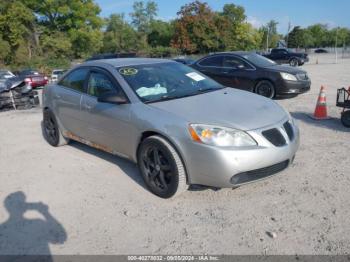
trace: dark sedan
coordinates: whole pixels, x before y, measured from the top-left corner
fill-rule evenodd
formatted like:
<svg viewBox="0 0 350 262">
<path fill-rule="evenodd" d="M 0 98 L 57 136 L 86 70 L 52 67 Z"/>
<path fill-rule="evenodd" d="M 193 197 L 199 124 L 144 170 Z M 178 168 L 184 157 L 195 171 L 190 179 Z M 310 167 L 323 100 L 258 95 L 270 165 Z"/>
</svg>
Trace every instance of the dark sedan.
<svg viewBox="0 0 350 262">
<path fill-rule="evenodd" d="M 252 52 L 225 52 L 210 55 L 200 59 L 190 66 L 205 74 L 225 86 L 246 90 L 271 98 L 278 96 L 295 96 L 306 92 L 310 90 L 311 82 L 306 72 L 302 70 L 292 67 L 279 65 L 271 60 Z"/>
</svg>

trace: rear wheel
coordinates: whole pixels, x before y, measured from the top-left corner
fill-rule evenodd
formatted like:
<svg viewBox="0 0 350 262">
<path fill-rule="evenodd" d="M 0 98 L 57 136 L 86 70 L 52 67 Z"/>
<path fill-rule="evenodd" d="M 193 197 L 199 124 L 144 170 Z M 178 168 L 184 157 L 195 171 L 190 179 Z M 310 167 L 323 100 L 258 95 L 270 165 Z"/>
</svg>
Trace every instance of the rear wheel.
<svg viewBox="0 0 350 262">
<path fill-rule="evenodd" d="M 341 121 L 344 126 L 350 128 L 350 110 L 343 112 L 341 117 Z"/>
<path fill-rule="evenodd" d="M 297 67 L 299 63 L 297 59 L 296 58 L 292 58 L 294 59 L 291 59 L 289 63 L 291 65 L 289 66 L 296 67 Z"/>
<path fill-rule="evenodd" d="M 45 138 L 49 144 L 56 147 L 60 146 L 65 145 L 70 141 L 64 137 L 63 136 L 60 131 L 55 117 L 53 113 L 49 110 L 44 110 L 43 117 L 43 130 Z"/>
<path fill-rule="evenodd" d="M 168 198 L 176 196 L 187 190 L 188 187 L 186 183 L 186 175 L 184 166 L 180 157 L 172 145 L 165 139 L 159 136 L 152 136 L 145 139 L 140 146 L 138 153 L 138 163 L 140 171 L 145 182 L 150 191 L 156 195 L 163 198 Z"/>
<path fill-rule="evenodd" d="M 274 97 L 276 92 L 275 93 L 275 88 L 273 84 L 269 81 L 267 80 L 263 80 L 259 82 L 258 82 L 257 86 L 256 84 L 255 93 L 269 98 L 273 98 Z"/>
</svg>

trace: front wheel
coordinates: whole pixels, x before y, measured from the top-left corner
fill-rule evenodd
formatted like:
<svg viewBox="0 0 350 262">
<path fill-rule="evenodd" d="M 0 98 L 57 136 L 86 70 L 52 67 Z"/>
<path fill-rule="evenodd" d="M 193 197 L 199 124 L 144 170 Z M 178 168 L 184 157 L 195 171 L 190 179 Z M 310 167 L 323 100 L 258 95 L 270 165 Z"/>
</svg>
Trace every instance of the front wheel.
<svg viewBox="0 0 350 262">
<path fill-rule="evenodd" d="M 179 155 L 171 144 L 163 138 L 159 136 L 152 136 L 145 139 L 140 146 L 138 153 L 138 163 L 140 171 L 145 182 L 150 191 L 156 195 L 163 198 L 169 198 L 178 195 L 187 190 L 186 175 L 185 168 Z"/>
<path fill-rule="evenodd" d="M 341 121 L 344 126 L 350 128 L 350 110 L 343 112 L 341 117 Z"/>
<path fill-rule="evenodd" d="M 257 83 L 259 84 L 256 85 L 255 92 L 256 93 L 263 96 L 270 98 L 274 98 L 276 91 L 275 93 L 275 88 L 273 84 L 270 81 L 264 80 L 261 81 Z"/>
<path fill-rule="evenodd" d="M 299 63 L 298 60 L 294 58 L 292 59 L 291 59 L 289 63 L 291 65 L 289 66 L 296 67 L 300 64 Z"/>
</svg>

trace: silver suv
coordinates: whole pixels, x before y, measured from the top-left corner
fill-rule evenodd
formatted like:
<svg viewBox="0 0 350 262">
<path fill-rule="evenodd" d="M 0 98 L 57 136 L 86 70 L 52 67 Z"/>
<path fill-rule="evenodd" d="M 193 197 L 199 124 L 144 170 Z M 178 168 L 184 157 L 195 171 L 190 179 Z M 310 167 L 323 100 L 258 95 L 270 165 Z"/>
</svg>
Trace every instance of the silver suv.
<svg viewBox="0 0 350 262">
<path fill-rule="evenodd" d="M 293 160 L 299 144 L 299 131 L 292 117 L 274 101 L 248 92 L 226 88 L 202 74 L 189 67 L 173 61 L 158 59 L 127 58 L 93 61 L 84 63 L 68 71 L 58 83 L 45 87 L 43 94 L 44 111 L 43 116 L 44 133 L 48 143 L 54 146 L 66 145 L 71 139 L 129 159 L 138 164 L 142 176 L 150 191 L 163 198 L 168 198 L 180 193 L 193 184 L 220 188 L 227 187 L 235 187 L 273 175 L 287 168 Z"/>
</svg>

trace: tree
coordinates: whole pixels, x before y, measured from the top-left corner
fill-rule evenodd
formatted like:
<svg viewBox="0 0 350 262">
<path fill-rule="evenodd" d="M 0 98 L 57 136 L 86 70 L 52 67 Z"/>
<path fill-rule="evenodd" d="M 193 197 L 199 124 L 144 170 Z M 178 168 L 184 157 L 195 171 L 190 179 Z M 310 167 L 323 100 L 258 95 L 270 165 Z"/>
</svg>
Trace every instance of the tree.
<svg viewBox="0 0 350 262">
<path fill-rule="evenodd" d="M 274 48 L 276 47 L 278 42 L 282 37 L 278 34 L 277 29 L 278 22 L 274 20 L 270 20 L 266 25 L 262 26 L 259 30 L 260 32 L 263 36 L 262 37 L 261 48 L 269 49 L 270 48 Z"/>
<path fill-rule="evenodd" d="M 299 26 L 295 26 L 288 36 L 288 46 L 292 48 L 301 48 L 299 47 L 307 48 L 311 47 L 314 43 L 314 40 L 311 34 L 310 33 L 307 29 L 303 29 Z"/>
<path fill-rule="evenodd" d="M 327 45 L 327 36 L 328 26 L 324 24 L 314 24 L 316 25 L 309 26 L 307 29 L 310 34 L 311 34 L 314 40 L 314 47 L 326 47 Z"/>
<path fill-rule="evenodd" d="M 214 51 L 218 49 L 220 41 L 219 42 L 220 35 L 217 29 L 215 21 L 216 14 L 211 10 L 207 4 L 199 1 L 195 1 L 180 8 L 182 9 L 176 14 L 180 17 L 175 22 L 175 33 L 172 42 L 172 46 L 181 50 L 185 53 L 201 53 Z"/>
<path fill-rule="evenodd" d="M 100 49 L 102 45 L 102 33 L 100 30 L 103 24 L 103 19 L 99 16 L 100 10 L 99 6 L 92 0 L 22 0 L 27 7 L 31 9 L 37 19 L 37 23 L 45 29 L 41 38 L 47 41 L 49 37 L 55 37 L 55 35 L 63 35 L 63 34 L 69 37 L 72 48 L 72 52 L 76 58 L 89 56 Z"/>
<path fill-rule="evenodd" d="M 148 35 L 148 43 L 151 47 L 155 47 L 160 46 L 169 47 L 171 42 L 172 37 L 174 33 L 174 23 L 172 22 L 167 22 L 159 20 L 153 20 L 150 25 L 150 32 Z"/>
<path fill-rule="evenodd" d="M 133 10 L 134 10 L 130 15 L 132 19 L 132 24 L 134 25 L 138 32 L 140 32 L 146 34 L 150 32 L 150 25 L 157 13 L 158 8 L 156 3 L 152 1 L 147 1 L 149 2 L 145 3 L 142 1 L 135 1 L 133 5 Z"/>
<path fill-rule="evenodd" d="M 123 14 L 112 14 L 107 20 L 107 24 L 106 31 L 103 38 L 103 46 L 102 51 L 110 53 L 136 51 L 139 46 L 139 41 L 137 33 L 125 20 Z"/>
<path fill-rule="evenodd" d="M 34 22 L 34 16 L 28 8 L 24 4 L 19 1 L 9 0 L 11 1 L 1 2 L 0 9 L 0 30 L 2 33 L 2 44 L 10 53 L 6 55 L 4 54 L 8 63 L 13 62 L 15 58 L 17 50 L 21 47 L 21 50 L 26 50 L 27 56 L 31 57 L 32 49 L 32 44 L 31 37 L 32 33 L 31 29 Z"/>
</svg>

